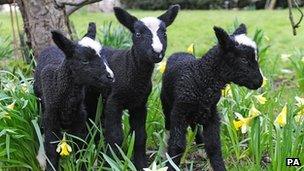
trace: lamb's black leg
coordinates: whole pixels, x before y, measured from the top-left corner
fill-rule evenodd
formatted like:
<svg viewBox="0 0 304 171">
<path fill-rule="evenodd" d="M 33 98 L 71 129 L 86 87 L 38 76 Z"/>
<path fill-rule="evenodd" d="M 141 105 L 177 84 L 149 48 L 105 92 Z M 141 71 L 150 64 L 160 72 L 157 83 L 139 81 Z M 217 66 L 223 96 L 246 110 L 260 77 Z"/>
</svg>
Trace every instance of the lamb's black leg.
<svg viewBox="0 0 304 171">
<path fill-rule="evenodd" d="M 84 147 L 84 143 L 82 142 L 85 141 L 87 134 L 88 136 L 88 131 L 86 125 L 87 114 L 86 111 L 82 110 L 77 114 L 79 115 L 76 115 L 70 128 L 69 133 L 83 140 L 83 141 L 77 140 L 75 140 L 76 143 L 79 149 L 85 148 Z"/>
<path fill-rule="evenodd" d="M 214 106 L 211 111 L 212 112 L 208 121 L 203 124 L 203 132 L 205 147 L 205 149 L 210 160 L 211 165 L 214 171 L 224 171 L 226 170 L 222 156 L 221 148 L 220 135 L 220 119 L 218 115 L 216 110 L 216 106 Z"/>
<path fill-rule="evenodd" d="M 86 110 L 88 115 L 88 119 L 92 119 L 90 120 L 95 121 L 96 112 L 98 103 L 98 100 L 100 95 L 100 91 L 93 87 L 90 87 L 86 88 L 85 98 L 84 103 L 85 101 L 85 110 Z M 88 122 L 90 126 L 93 126 L 89 123 L 91 122 Z"/>
<path fill-rule="evenodd" d="M 162 105 L 163 111 L 165 118 L 165 126 L 166 130 L 170 130 L 170 117 L 172 109 L 172 105 L 173 105 L 171 101 L 169 100 L 168 99 L 168 98 L 165 92 L 163 91 L 166 91 L 162 89 L 161 96 L 160 95 Z"/>
<path fill-rule="evenodd" d="M 86 111 L 82 110 L 81 111 L 75 117 L 71 126 L 69 130 L 69 133 L 83 140 L 84 141 L 82 141 L 77 139 L 73 139 L 74 142 L 76 143 L 79 150 L 85 148 L 86 148 L 85 144 L 84 142 L 88 133 L 86 125 L 87 114 Z M 82 171 L 85 171 L 86 169 L 84 165 L 82 165 L 81 168 Z M 77 159 L 81 158 L 80 157 L 80 153 L 77 153 L 76 156 Z"/>
<path fill-rule="evenodd" d="M 196 136 L 195 137 L 195 141 L 197 145 L 204 143 L 203 142 L 203 137 L 202 132 L 198 124 L 193 123 L 191 124 L 190 124 L 192 131 L 195 132 Z"/>
<path fill-rule="evenodd" d="M 144 105 L 141 106 L 133 109 L 131 109 L 129 110 L 130 114 L 130 125 L 132 133 L 134 130 L 135 134 L 135 138 L 134 153 L 134 163 L 137 169 L 137 170 L 141 170 L 146 167 L 147 167 L 146 148 L 146 141 L 147 137 L 145 127 L 147 112 L 146 106 Z"/>
<path fill-rule="evenodd" d="M 62 136 L 60 133 L 60 127 L 58 123 L 56 122 L 54 117 L 56 116 L 56 115 L 47 111 L 46 110 L 44 121 L 44 127 L 45 139 L 44 146 L 46 154 L 46 155 L 55 169 L 57 170 L 58 168 L 59 159 L 59 155 L 56 151 L 57 145 L 59 143 L 52 143 L 62 138 Z M 47 163 L 46 170 L 49 171 L 53 171 L 53 169 L 49 163 L 48 161 Z"/>
<path fill-rule="evenodd" d="M 104 112 L 105 118 L 104 122 L 105 130 L 105 139 L 106 143 L 110 145 L 114 152 L 116 152 L 116 154 L 119 154 L 115 144 L 116 144 L 119 146 L 121 146 L 123 141 L 122 122 L 122 108 L 118 101 L 117 101 L 111 97 L 110 96 L 107 100 L 106 104 L 104 107 Z"/>
<path fill-rule="evenodd" d="M 176 106 L 174 106 L 172 110 L 171 118 L 171 122 L 170 135 L 168 146 L 168 153 L 170 157 L 171 157 L 173 161 L 177 166 L 180 164 L 180 160 L 182 156 L 186 146 L 186 132 L 187 124 L 185 118 L 185 112 L 183 109 Z M 167 164 L 168 168 L 168 171 L 174 171 L 174 168 L 170 165 L 169 161 Z"/>
</svg>

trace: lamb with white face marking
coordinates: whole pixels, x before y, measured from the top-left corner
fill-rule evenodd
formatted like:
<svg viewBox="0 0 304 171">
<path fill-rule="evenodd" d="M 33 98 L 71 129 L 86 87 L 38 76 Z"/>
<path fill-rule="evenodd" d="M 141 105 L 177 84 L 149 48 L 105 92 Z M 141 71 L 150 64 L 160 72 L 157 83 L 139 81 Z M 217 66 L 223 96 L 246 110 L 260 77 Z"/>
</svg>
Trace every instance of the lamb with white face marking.
<svg viewBox="0 0 304 171">
<path fill-rule="evenodd" d="M 245 86 L 252 89 L 256 89 L 255 88 L 260 82 L 260 74 L 262 77 L 262 74 L 258 66 L 258 49 L 256 43 L 252 39 L 247 36 L 247 29 L 245 25 L 241 24 L 235 31 L 231 36 L 230 42 L 229 42 L 231 47 L 233 47 L 231 51 L 226 55 L 232 55 L 236 57 L 230 59 L 234 59 L 233 64 L 232 70 L 235 72 L 231 73 L 231 81 L 242 86 Z"/>
<path fill-rule="evenodd" d="M 154 68 L 154 64 L 161 61 L 165 54 L 167 43 L 166 28 L 172 24 L 178 13 L 179 9 L 179 5 L 173 5 L 163 14 L 158 17 L 146 17 L 140 20 L 123 9 L 115 7 L 114 9 L 115 15 L 119 22 L 129 29 L 132 34 L 133 45 L 130 49 L 124 50 L 113 49 L 104 47 L 101 54 L 106 54 L 109 64 L 115 75 L 115 83 L 109 88 L 94 91 L 90 88 L 86 93 L 86 97 L 85 104 L 89 114 L 89 118 L 94 120 L 96 113 L 99 95 L 102 93 L 103 101 L 103 116 L 105 132 L 105 141 L 111 146 L 113 150 L 119 154 L 116 145 L 122 145 L 123 138 L 121 118 L 123 110 L 128 110 L 130 115 L 130 132 L 135 132 L 134 159 L 134 163 L 137 170 L 147 167 L 146 146 L 146 136 L 145 124 L 147 116 L 147 100 L 152 88 L 152 84 L 151 79 Z"/>
<path fill-rule="evenodd" d="M 256 60 L 258 60 L 258 54 L 257 47 L 256 43 L 245 34 L 238 34 L 240 35 L 235 35 L 234 37 L 235 41 L 242 45 L 250 47 L 254 49 L 255 55 Z"/>
<path fill-rule="evenodd" d="M 217 111 L 217 104 L 221 97 L 221 91 L 227 84 L 232 83 L 255 90 L 262 86 L 263 78 L 259 69 L 257 54 L 257 47 L 256 43 L 246 36 L 247 30 L 245 25 L 241 24 L 231 36 L 224 30 L 218 27 L 214 27 L 214 31 L 218 41 L 218 44 L 214 46 L 201 58 L 197 59 L 191 54 L 182 52 L 171 55 L 168 59 L 163 76 L 161 94 L 161 99 L 163 110 L 165 117 L 165 129 L 170 132 L 168 144 L 168 154 L 176 165 L 179 165 L 180 161 L 186 146 L 186 137 L 187 127 L 190 126 L 193 131 L 197 131 L 195 139 L 197 144 L 204 143 L 204 147 L 209 158 L 213 170 L 218 171 L 226 171 L 222 155 L 220 139 L 220 116 Z M 174 171 L 173 166 L 168 162 L 168 171 Z M 197 125 L 203 126 L 203 129 L 196 129 Z"/>
<path fill-rule="evenodd" d="M 148 28 L 152 35 L 152 42 L 151 46 L 152 46 L 154 52 L 159 53 L 160 53 L 162 52 L 163 48 L 163 44 L 160 40 L 160 37 L 158 36 L 158 32 L 161 27 L 161 20 L 157 19 L 159 18 L 151 17 L 147 17 L 140 20 L 141 21 L 142 21 L 144 25 Z M 159 57 L 162 58 L 161 53 L 160 55 Z"/>
<path fill-rule="evenodd" d="M 94 40 L 96 35 L 96 27 L 94 23 L 90 23 L 87 34 L 78 42 L 74 42 L 68 39 L 57 31 L 51 31 L 54 43 L 58 46 L 49 46 L 42 51 L 38 57 L 34 78 L 34 91 L 41 104 L 42 110 L 42 125 L 45 136 L 44 146 L 46 155 L 56 170 L 58 170 L 59 155 L 56 151 L 57 143 L 53 143 L 62 138 L 61 130 L 63 130 L 84 140 L 87 134 L 86 126 L 87 114 L 83 105 L 85 89 L 88 85 L 98 88 L 102 88 L 110 86 L 114 79 L 113 71 L 109 67 L 104 56 L 99 54 L 102 47 L 98 42 Z M 53 170 L 50 164 L 46 161 L 43 154 L 44 150 L 40 148 L 37 158 L 40 164 L 44 165 L 47 163 L 46 170 Z M 82 142 L 75 140 L 80 148 L 83 146 Z"/>
<path fill-rule="evenodd" d="M 115 13 L 118 20 L 126 27 L 130 30 L 132 34 L 133 46 L 134 51 L 137 55 L 141 55 L 144 61 L 151 63 L 157 63 L 161 61 L 165 55 L 165 53 L 167 46 L 167 39 L 166 28 L 171 25 L 174 20 L 176 16 L 177 12 L 176 12 L 178 7 L 174 7 L 173 10 L 169 10 L 161 16 L 157 17 L 147 17 L 140 19 L 128 14 L 127 12 L 119 8 L 115 8 Z"/>
<path fill-rule="evenodd" d="M 93 39 L 89 37 L 86 36 L 82 38 L 78 43 L 80 45 L 84 47 L 87 47 L 95 51 L 97 56 L 99 56 L 101 58 L 104 65 L 106 69 L 106 73 L 107 71 L 108 73 L 107 77 L 112 79 L 114 78 L 114 74 L 112 70 L 110 68 L 105 58 L 106 57 L 101 56 L 100 51 L 101 53 L 102 45 L 97 41 L 96 41 Z"/>
</svg>

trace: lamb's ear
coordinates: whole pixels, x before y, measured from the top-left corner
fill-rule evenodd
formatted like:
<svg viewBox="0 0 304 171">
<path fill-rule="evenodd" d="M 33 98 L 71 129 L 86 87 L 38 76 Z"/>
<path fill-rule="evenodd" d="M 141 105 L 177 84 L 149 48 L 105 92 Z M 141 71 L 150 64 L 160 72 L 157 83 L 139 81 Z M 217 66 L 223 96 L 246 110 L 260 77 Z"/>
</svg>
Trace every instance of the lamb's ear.
<svg viewBox="0 0 304 171">
<path fill-rule="evenodd" d="M 115 15 L 119 22 L 127 28 L 133 33 L 134 33 L 134 23 L 139 20 L 134 16 L 133 16 L 126 11 L 121 8 L 117 7 L 114 7 L 114 11 Z"/>
<path fill-rule="evenodd" d="M 247 29 L 246 25 L 242 23 L 243 24 L 240 24 L 238 28 L 234 31 L 233 35 L 247 34 Z"/>
<path fill-rule="evenodd" d="M 88 28 L 87 32 L 84 36 L 84 37 L 88 37 L 94 40 L 95 40 L 96 36 L 96 24 L 94 22 L 90 22 Z"/>
<path fill-rule="evenodd" d="M 162 20 L 166 25 L 166 27 L 170 26 L 172 24 L 176 17 L 179 11 L 180 7 L 181 6 L 177 4 L 175 5 L 171 5 L 167 11 L 165 13 L 158 17 L 158 19 Z"/>
<path fill-rule="evenodd" d="M 232 46 L 234 42 L 233 41 L 230 37 L 226 31 L 219 27 L 214 26 L 213 28 L 219 44 L 224 50 L 230 49 L 228 48 Z"/>
<path fill-rule="evenodd" d="M 73 52 L 74 48 L 74 43 L 58 31 L 51 31 L 52 35 L 52 38 L 54 42 L 57 46 L 59 48 L 66 54 L 71 54 Z"/>
</svg>

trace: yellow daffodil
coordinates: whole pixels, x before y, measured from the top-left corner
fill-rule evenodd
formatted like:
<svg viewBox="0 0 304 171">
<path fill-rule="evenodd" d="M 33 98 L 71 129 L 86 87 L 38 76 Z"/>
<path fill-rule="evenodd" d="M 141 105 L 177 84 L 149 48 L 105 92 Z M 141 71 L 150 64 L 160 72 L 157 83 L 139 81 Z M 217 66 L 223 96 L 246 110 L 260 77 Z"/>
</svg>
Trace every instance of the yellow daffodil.
<svg viewBox="0 0 304 171">
<path fill-rule="evenodd" d="M 248 129 L 249 129 L 249 125 L 251 121 L 253 118 L 254 117 L 249 117 L 245 118 L 240 114 L 238 113 L 234 113 L 237 115 L 238 119 L 237 121 L 235 120 L 234 119 L 233 124 L 236 130 L 239 130 L 241 127 L 241 131 L 243 134 L 247 133 Z"/>
<path fill-rule="evenodd" d="M 12 103 L 6 106 L 7 110 L 10 111 L 14 109 L 15 107 L 15 102 Z M 3 118 L 11 119 L 11 117 L 9 113 L 10 112 L 4 111 L 3 116 Z"/>
<path fill-rule="evenodd" d="M 257 110 L 253 104 L 249 111 L 249 117 L 255 117 L 260 115 L 261 113 L 258 109 Z"/>
<path fill-rule="evenodd" d="M 7 109 L 9 110 L 13 110 L 15 106 L 15 102 L 11 103 L 11 104 L 6 106 Z"/>
<path fill-rule="evenodd" d="M 263 80 L 261 88 L 262 87 L 263 87 L 267 84 L 267 80 L 269 80 L 264 76 L 263 75 Z"/>
<path fill-rule="evenodd" d="M 266 41 L 270 41 L 270 38 L 269 37 L 265 35 L 264 37 Z"/>
<path fill-rule="evenodd" d="M 4 85 L 4 89 L 2 90 L 7 91 L 15 92 L 16 87 L 15 84 L 14 84 L 10 82 L 11 83 L 4 84 L 3 87 Z"/>
<path fill-rule="evenodd" d="M 249 124 L 252 118 L 244 118 L 240 119 L 238 121 L 234 120 L 233 122 L 234 126 L 236 129 L 237 130 L 239 130 L 241 127 L 241 131 L 243 134 L 247 133 L 249 126 Z"/>
<path fill-rule="evenodd" d="M 294 118 L 297 123 L 302 123 L 304 120 L 304 98 L 303 98 L 296 96 L 295 99 L 297 103 L 296 102 L 296 106 L 298 106 L 300 110 L 297 112 L 297 114 Z"/>
<path fill-rule="evenodd" d="M 304 114 L 303 113 L 301 114 L 297 114 L 294 118 L 296 123 L 300 124 L 304 122 Z"/>
<path fill-rule="evenodd" d="M 262 95 L 264 94 L 259 94 L 261 95 L 256 95 L 255 97 L 260 104 L 266 104 L 264 103 L 268 100 Z"/>
<path fill-rule="evenodd" d="M 160 63 L 157 69 L 159 70 L 159 72 L 163 74 L 166 68 L 166 63 L 168 62 L 164 61 Z"/>
<path fill-rule="evenodd" d="M 222 88 L 222 95 L 223 97 L 227 97 L 232 95 L 231 87 L 229 84 L 227 85 L 226 86 L 223 90 Z"/>
<path fill-rule="evenodd" d="M 145 168 L 142 170 L 147 171 L 167 171 L 168 167 L 165 167 L 157 169 L 157 167 L 156 162 L 153 162 L 152 167 L 153 168 Z"/>
<path fill-rule="evenodd" d="M 296 106 L 301 107 L 303 107 L 304 105 L 304 98 L 303 98 L 296 96 L 295 99 L 297 103 L 296 102 Z"/>
<path fill-rule="evenodd" d="M 297 115 L 304 115 L 304 107 L 302 107 L 297 113 Z"/>
<path fill-rule="evenodd" d="M 72 152 L 72 149 L 70 145 L 68 144 L 67 143 L 65 134 L 64 133 L 63 138 L 59 143 L 57 146 L 56 152 L 57 150 L 58 154 L 59 152 L 61 156 L 69 156 L 70 152 Z"/>
<path fill-rule="evenodd" d="M 244 118 L 241 114 L 237 113 L 238 112 L 235 113 L 238 119 L 239 120 L 235 120 L 234 119 L 233 124 L 236 130 L 239 130 L 241 127 L 241 131 L 243 134 L 247 133 L 248 130 L 250 126 L 249 125 L 253 119 L 261 114 L 261 112 L 260 111 L 256 109 L 254 105 L 253 104 L 251 108 L 250 108 L 248 117 Z"/>
<path fill-rule="evenodd" d="M 21 85 L 21 90 L 26 93 L 30 92 L 29 91 L 27 84 L 23 83 Z"/>
<path fill-rule="evenodd" d="M 286 122 L 287 112 L 287 106 L 286 103 L 282 110 L 277 117 L 274 122 L 276 124 L 280 126 L 280 127 L 284 127 L 286 125 L 287 121 Z"/>
<path fill-rule="evenodd" d="M 187 49 L 187 52 L 192 54 L 193 56 L 195 52 L 194 47 L 194 43 L 193 43 L 191 44 L 190 45 Z"/>
<path fill-rule="evenodd" d="M 304 115 L 304 98 L 303 98 L 296 96 L 295 99 L 297 101 L 296 106 L 298 106 L 300 109 L 297 114 L 300 115 Z"/>
<path fill-rule="evenodd" d="M 0 112 L 0 119 L 11 119 L 11 117 L 9 113 L 5 111 L 4 112 Z"/>
</svg>

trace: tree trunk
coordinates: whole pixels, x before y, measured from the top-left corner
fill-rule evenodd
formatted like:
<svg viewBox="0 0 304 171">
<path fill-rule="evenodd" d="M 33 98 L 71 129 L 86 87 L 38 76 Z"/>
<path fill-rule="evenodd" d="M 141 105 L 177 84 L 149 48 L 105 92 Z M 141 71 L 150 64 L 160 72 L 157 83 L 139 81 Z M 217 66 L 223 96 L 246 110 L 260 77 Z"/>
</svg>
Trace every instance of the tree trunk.
<svg viewBox="0 0 304 171">
<path fill-rule="evenodd" d="M 270 0 L 268 7 L 268 9 L 272 9 L 270 10 L 274 9 L 276 4 L 277 0 Z"/>
<path fill-rule="evenodd" d="M 71 33 L 70 26 L 69 28 L 68 18 L 66 14 L 65 7 L 60 7 L 56 4 L 54 0 L 17 0 L 18 5 L 23 19 L 24 26 L 24 30 L 27 36 L 27 42 L 28 46 L 34 50 L 34 56 L 37 58 L 39 54 L 44 48 L 53 43 L 52 40 L 50 30 L 59 30 L 66 34 L 67 37 L 70 37 Z"/>
<path fill-rule="evenodd" d="M 16 2 L 18 4 L 22 17 L 24 25 L 24 31 L 26 34 L 27 40 L 26 42 L 29 48 L 33 49 L 34 55 L 37 58 L 40 52 L 46 47 L 53 43 L 50 31 L 55 30 L 59 30 L 63 33 L 68 37 L 71 38 L 71 29 L 69 23 L 68 16 L 82 7 L 89 4 L 96 3 L 102 0 L 0 0 L 0 5 L 5 4 L 11 4 Z M 65 6 L 69 7 L 66 10 Z"/>
</svg>

